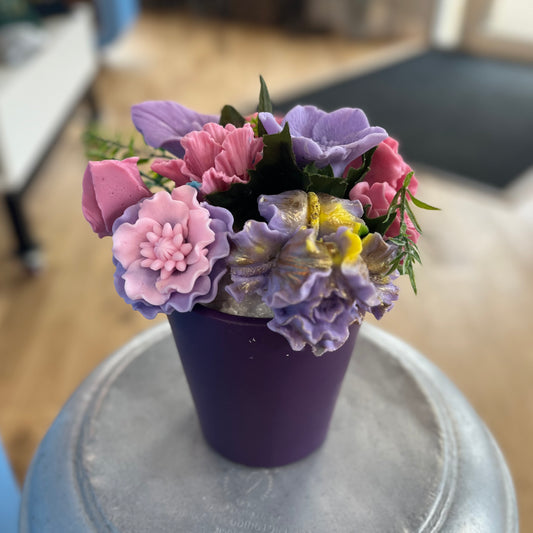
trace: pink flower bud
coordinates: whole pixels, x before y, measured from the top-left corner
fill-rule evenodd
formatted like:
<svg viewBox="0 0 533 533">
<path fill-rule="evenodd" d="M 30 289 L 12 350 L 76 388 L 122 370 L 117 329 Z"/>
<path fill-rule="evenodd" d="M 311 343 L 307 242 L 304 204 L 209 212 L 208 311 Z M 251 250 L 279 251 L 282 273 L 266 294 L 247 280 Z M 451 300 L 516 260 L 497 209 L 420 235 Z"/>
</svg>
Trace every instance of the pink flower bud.
<svg viewBox="0 0 533 533">
<path fill-rule="evenodd" d="M 153 195 L 142 181 L 137 165 L 138 157 L 132 157 L 122 161 L 114 160 L 92 161 L 88 163 L 83 179 L 82 208 L 83 215 L 90 224 L 93 230 L 100 238 L 112 235 L 112 227 L 115 220 L 122 215 L 126 208 L 136 203 L 143 198 Z"/>
</svg>

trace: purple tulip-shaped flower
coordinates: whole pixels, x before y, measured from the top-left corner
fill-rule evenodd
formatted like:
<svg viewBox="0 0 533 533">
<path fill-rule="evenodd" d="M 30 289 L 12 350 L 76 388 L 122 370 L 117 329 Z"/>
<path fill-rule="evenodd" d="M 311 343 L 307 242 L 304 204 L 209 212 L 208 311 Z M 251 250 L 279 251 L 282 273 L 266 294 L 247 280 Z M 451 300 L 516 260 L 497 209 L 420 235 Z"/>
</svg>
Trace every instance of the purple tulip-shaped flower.
<svg viewBox="0 0 533 533">
<path fill-rule="evenodd" d="M 183 157 L 185 152 L 180 141 L 187 134 L 192 131 L 201 130 L 204 125 L 210 122 L 218 122 L 219 118 L 217 115 L 210 115 L 198 113 L 172 101 L 145 101 L 145 102 L 132 106 L 131 113 L 132 120 L 136 128 L 143 136 L 146 143 L 152 147 L 165 149 L 178 157 Z"/>
<path fill-rule="evenodd" d="M 302 167 L 309 163 L 314 163 L 320 168 L 331 165 L 336 176 L 341 176 L 349 163 L 386 139 L 388 135 L 382 127 L 370 126 L 366 116 L 361 109 L 341 108 L 329 113 L 310 105 L 302 106 L 298 105 L 291 109 L 280 124 L 271 113 L 259 113 L 259 118 L 268 134 L 279 133 L 288 122 L 293 145 L 293 149 L 297 163 Z"/>
</svg>

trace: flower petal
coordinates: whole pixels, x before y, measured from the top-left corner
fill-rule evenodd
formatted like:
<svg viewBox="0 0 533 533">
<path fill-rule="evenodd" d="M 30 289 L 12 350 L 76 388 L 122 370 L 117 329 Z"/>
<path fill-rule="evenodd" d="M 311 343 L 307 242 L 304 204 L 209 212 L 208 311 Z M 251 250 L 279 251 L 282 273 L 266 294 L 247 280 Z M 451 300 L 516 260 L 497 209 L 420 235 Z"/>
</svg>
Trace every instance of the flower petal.
<svg viewBox="0 0 533 533">
<path fill-rule="evenodd" d="M 113 247 L 112 249 L 114 257 L 120 262 L 125 269 L 128 269 L 132 263 L 143 258 L 141 254 L 141 244 L 147 240 L 147 234 L 152 228 L 155 221 L 147 217 L 136 221 L 134 224 L 126 223 L 120 224 L 115 230 L 113 234 Z"/>
<path fill-rule="evenodd" d="M 126 271 L 122 276 L 124 280 L 124 290 L 127 296 L 132 300 L 143 300 L 149 304 L 156 306 L 164 303 L 168 297 L 160 292 L 156 287 L 157 280 L 159 277 L 159 273 L 146 268 L 142 267 L 140 259 L 129 265 Z"/>
<path fill-rule="evenodd" d="M 144 137 L 147 144 L 156 148 L 162 148 L 179 157 L 183 157 L 184 151 L 180 141 L 189 131 L 200 130 L 204 124 L 211 122 L 218 122 L 218 116 L 198 113 L 172 101 L 145 101 L 145 102 L 132 106 L 131 113 L 132 120 L 136 128 Z"/>
<path fill-rule="evenodd" d="M 151 169 L 162 176 L 172 180 L 178 186 L 183 185 L 191 181 L 193 178 L 185 162 L 181 159 L 155 159 L 151 165 Z"/>
</svg>

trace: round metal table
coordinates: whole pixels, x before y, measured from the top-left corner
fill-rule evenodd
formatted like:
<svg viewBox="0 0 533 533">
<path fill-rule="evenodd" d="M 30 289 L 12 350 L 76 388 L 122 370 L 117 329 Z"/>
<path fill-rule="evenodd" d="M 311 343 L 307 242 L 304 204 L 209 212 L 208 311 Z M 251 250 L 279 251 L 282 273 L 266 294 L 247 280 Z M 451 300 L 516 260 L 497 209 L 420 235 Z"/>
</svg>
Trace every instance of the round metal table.
<svg viewBox="0 0 533 533">
<path fill-rule="evenodd" d="M 481 420 L 453 384 L 433 365 L 407 344 L 367 323 L 361 329 L 326 442 L 317 452 L 297 463 L 274 469 L 255 469 L 233 464 L 215 453 L 204 443 L 168 324 L 161 324 L 138 336 L 98 367 L 68 401 L 44 438 L 34 458 L 24 486 L 20 522 L 21 533 L 148 532 L 262 532 L 266 533 L 425 532 L 513 533 L 518 531 L 516 499 L 510 475 L 497 445 Z"/>
</svg>

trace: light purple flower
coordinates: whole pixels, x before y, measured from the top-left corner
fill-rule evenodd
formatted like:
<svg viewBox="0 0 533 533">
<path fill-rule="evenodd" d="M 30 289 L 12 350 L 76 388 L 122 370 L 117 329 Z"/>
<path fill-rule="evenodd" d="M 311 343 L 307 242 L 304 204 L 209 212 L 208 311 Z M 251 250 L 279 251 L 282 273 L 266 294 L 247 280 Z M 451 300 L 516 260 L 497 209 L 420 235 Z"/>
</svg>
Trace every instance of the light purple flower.
<svg viewBox="0 0 533 533">
<path fill-rule="evenodd" d="M 335 351 L 345 343 L 349 335 L 351 324 L 362 321 L 361 314 L 355 305 L 344 298 L 340 291 L 322 279 L 323 287 L 316 287 L 317 298 L 309 298 L 296 305 L 274 309 L 274 317 L 268 324 L 268 328 L 286 337 L 293 350 L 297 351 L 302 350 L 307 344 L 311 345 L 314 354 L 318 356 L 328 351 Z"/>
<path fill-rule="evenodd" d="M 268 134 L 279 133 L 288 122 L 293 145 L 293 149 L 298 165 L 303 166 L 314 162 L 319 169 L 330 164 L 336 176 L 342 176 L 345 168 L 352 161 L 380 143 L 389 136 L 383 128 L 375 126 L 371 127 L 362 109 L 342 108 L 329 113 L 312 106 L 302 106 L 298 105 L 291 109 L 286 115 L 280 125 L 272 113 L 259 113 L 259 118 Z"/>
<path fill-rule="evenodd" d="M 132 120 L 136 128 L 143 136 L 146 143 L 152 147 L 165 149 L 178 157 L 183 157 L 184 151 L 180 141 L 188 132 L 199 130 L 208 122 L 218 122 L 219 118 L 217 115 L 210 115 L 198 113 L 172 101 L 146 101 L 131 107 Z"/>
<path fill-rule="evenodd" d="M 362 256 L 365 247 L 358 234 L 361 225 L 357 216 L 363 211 L 360 204 L 320 194 L 292 191 L 278 195 L 264 196 L 259 199 L 260 210 L 268 223 L 249 220 L 242 230 L 231 237 L 233 248 L 228 261 L 232 282 L 225 288 L 238 302 L 251 295 L 259 295 L 264 303 L 273 311 L 273 318 L 268 324 L 269 328 L 285 336 L 293 349 L 300 350 L 308 343 L 316 355 L 339 348 L 347 339 L 351 323 L 361 322 L 365 312 L 385 309 L 394 297 L 395 286 L 389 287 L 390 277 L 382 283 L 380 276 L 390 256 L 389 246 L 382 240 L 368 239 L 367 257 L 372 266 L 371 272 Z"/>
<path fill-rule="evenodd" d="M 236 301 L 241 302 L 247 295 L 256 294 L 262 296 L 265 290 L 271 270 L 274 265 L 280 249 L 286 243 L 290 236 L 286 233 L 272 229 L 264 222 L 248 220 L 242 230 L 231 236 L 232 250 L 227 262 L 231 267 L 230 271 L 232 283 L 227 286 L 226 290 Z"/>
<path fill-rule="evenodd" d="M 336 198 L 326 194 L 305 193 L 304 191 L 289 191 L 276 195 L 262 195 L 258 201 L 259 211 L 268 223 L 249 220 L 241 231 L 232 236 L 233 249 L 230 257 L 232 283 L 227 289 L 237 301 L 241 301 L 245 295 L 255 291 L 267 290 L 275 298 L 285 299 L 287 292 L 287 286 L 294 282 L 297 290 L 301 290 L 300 285 L 305 284 L 304 277 L 311 271 L 328 271 L 331 265 L 331 258 L 329 253 L 317 238 L 334 233 L 341 227 L 349 228 L 356 232 L 366 227 L 359 217 L 364 212 L 360 202 Z M 265 302 L 269 305 L 281 305 L 274 303 L 267 295 Z M 284 247 L 291 252 L 280 255 L 280 250 Z M 271 276 L 271 285 L 266 289 L 266 280 Z M 278 270 L 270 272 L 276 262 Z M 297 234 L 299 239 L 290 241 Z M 285 301 L 286 306 L 291 302 Z M 302 228 L 307 230 L 302 233 Z"/>
<path fill-rule="evenodd" d="M 382 318 L 385 312 L 389 311 L 399 296 L 399 288 L 392 282 L 399 277 L 398 270 L 388 274 L 392 260 L 397 252 L 396 247 L 385 242 L 380 234 L 373 233 L 366 236 L 362 242 L 363 247 L 361 255 L 367 266 L 370 277 L 377 291 L 377 295 L 380 301 L 378 305 L 372 305 L 367 309 L 378 319 Z"/>
<path fill-rule="evenodd" d="M 288 191 L 275 195 L 262 195 L 258 200 L 258 208 L 260 213 L 267 221 L 270 228 L 291 234 L 296 232 L 303 226 L 309 225 L 316 229 L 319 237 L 336 232 L 339 227 L 344 226 L 359 231 L 364 225 L 362 218 L 364 209 L 360 201 L 343 199 L 323 193 L 307 193 L 300 190 L 295 191 Z"/>
<path fill-rule="evenodd" d="M 228 237 L 233 222 L 231 214 L 225 209 L 198 202 L 196 189 L 186 185 L 174 189 L 171 194 L 163 190 L 129 208 L 113 224 L 113 250 L 115 269 L 115 287 L 124 300 L 149 319 L 161 312 L 168 314 L 176 310 L 182 312 L 190 311 L 196 303 L 208 303 L 216 297 L 219 281 L 226 271 L 225 259 L 230 252 Z"/>
<path fill-rule="evenodd" d="M 354 241 L 360 239 L 350 230 L 343 227 L 323 240 L 315 240 L 315 234 L 310 230 L 299 230 L 283 248 L 269 278 L 268 286 L 263 300 L 273 309 L 274 317 L 268 324 L 269 328 L 285 336 L 294 350 L 301 350 L 305 344 L 311 345 L 313 352 L 317 355 L 338 349 L 348 338 L 350 326 L 355 322 L 362 322 L 366 310 L 380 303 L 376 288 L 372 282 L 367 268 L 359 253 L 353 253 Z M 308 256 L 313 256 L 319 268 L 313 268 L 309 263 Z"/>
</svg>

